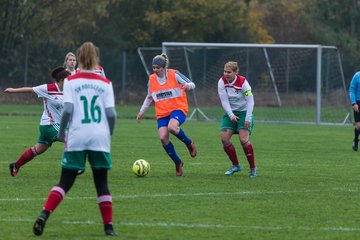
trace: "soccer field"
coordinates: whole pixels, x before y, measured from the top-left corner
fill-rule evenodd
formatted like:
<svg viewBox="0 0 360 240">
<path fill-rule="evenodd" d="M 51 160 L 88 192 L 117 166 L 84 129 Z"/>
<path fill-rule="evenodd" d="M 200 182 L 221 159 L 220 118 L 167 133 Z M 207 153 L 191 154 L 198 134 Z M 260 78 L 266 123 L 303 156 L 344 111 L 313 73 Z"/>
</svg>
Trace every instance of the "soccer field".
<svg viewBox="0 0 360 240">
<path fill-rule="evenodd" d="M 110 172 L 109 180 L 114 210 L 114 227 L 117 233 L 116 239 L 279 239 L 360 239 L 359 181 L 360 153 L 351 149 L 353 126 L 321 126 L 256 124 L 252 138 L 259 175 L 255 180 L 248 177 L 248 166 L 236 135 L 233 139 L 243 170 L 230 177 L 223 174 L 231 165 L 222 148 L 219 136 L 219 122 L 204 122 L 188 121 L 182 126 L 186 133 L 196 141 L 199 155 L 193 159 L 189 156 L 186 147 L 175 138 L 171 137 L 179 155 L 185 163 L 183 177 L 175 177 L 175 167 L 164 151 L 158 138 L 155 120 L 144 120 L 138 125 L 134 119 L 119 119 L 112 141 L 113 168 Z M 39 239 L 32 234 L 32 224 L 40 212 L 49 191 L 58 182 L 61 168 L 60 161 L 63 143 L 56 143 L 46 152 L 23 167 L 16 177 L 10 177 L 8 163 L 16 160 L 25 149 L 36 143 L 40 116 L 0 116 L 1 147 L 0 172 L 1 191 L 0 200 L 0 239 Z M 89 165 L 87 171 L 78 177 L 73 187 L 60 205 L 48 220 L 42 239 L 103 239 L 104 235 L 100 214 L 96 201 L 96 194 Z M 146 159 L 152 167 L 148 176 L 141 178 L 135 176 L 131 170 L 132 163 L 139 158 Z"/>
</svg>

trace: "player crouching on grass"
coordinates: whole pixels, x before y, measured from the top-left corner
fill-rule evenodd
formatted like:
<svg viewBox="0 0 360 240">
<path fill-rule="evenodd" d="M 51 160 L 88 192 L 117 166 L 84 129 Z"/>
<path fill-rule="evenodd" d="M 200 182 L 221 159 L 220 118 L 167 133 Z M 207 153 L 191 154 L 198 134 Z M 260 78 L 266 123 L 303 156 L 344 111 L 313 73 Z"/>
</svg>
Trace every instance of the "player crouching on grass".
<svg viewBox="0 0 360 240">
<path fill-rule="evenodd" d="M 239 134 L 239 139 L 247 159 L 250 166 L 250 177 L 257 177 L 257 169 L 255 164 L 254 153 L 252 145 L 250 142 L 250 136 L 253 126 L 253 116 L 254 100 L 251 87 L 245 77 L 238 75 L 238 63 L 230 61 L 225 64 L 224 69 L 224 75 L 218 80 L 218 93 L 225 113 L 222 120 L 221 127 L 221 131 L 220 135 L 224 150 L 232 163 L 232 165 L 229 170 L 225 172 L 225 175 L 231 175 L 242 170 L 238 160 L 235 148 L 230 140 L 233 134 Z"/>
</svg>

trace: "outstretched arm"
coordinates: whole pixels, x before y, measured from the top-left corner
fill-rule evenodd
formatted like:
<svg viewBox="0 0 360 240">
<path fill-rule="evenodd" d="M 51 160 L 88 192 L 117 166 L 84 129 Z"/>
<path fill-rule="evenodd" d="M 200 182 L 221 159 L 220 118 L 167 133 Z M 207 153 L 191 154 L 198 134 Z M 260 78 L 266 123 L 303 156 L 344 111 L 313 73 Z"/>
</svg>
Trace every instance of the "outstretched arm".
<svg viewBox="0 0 360 240">
<path fill-rule="evenodd" d="M 6 93 L 12 94 L 13 93 L 32 93 L 34 92 L 32 87 L 22 87 L 20 88 L 7 88 L 3 91 Z"/>
</svg>

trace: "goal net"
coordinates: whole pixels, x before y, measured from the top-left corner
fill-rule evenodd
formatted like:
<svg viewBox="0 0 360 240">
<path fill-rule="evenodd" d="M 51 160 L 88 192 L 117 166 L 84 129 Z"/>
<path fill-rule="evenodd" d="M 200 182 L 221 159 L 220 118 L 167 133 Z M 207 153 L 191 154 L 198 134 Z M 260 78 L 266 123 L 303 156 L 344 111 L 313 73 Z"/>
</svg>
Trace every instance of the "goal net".
<svg viewBox="0 0 360 240">
<path fill-rule="evenodd" d="M 337 124 L 342 125 L 351 123 L 350 106 L 342 68 L 340 54 L 335 46 L 279 44 L 241 44 L 207 43 L 169 42 L 163 42 L 161 49 L 157 48 L 142 49 L 138 51 L 147 72 L 151 74 L 151 58 L 164 51 L 168 56 L 170 61 L 170 67 L 178 70 L 190 78 L 196 85 L 196 89 L 187 95 L 191 109 L 189 118 L 201 120 L 220 120 L 224 113 L 217 92 L 217 83 L 223 73 L 223 65 L 230 60 L 238 62 L 240 75 L 245 76 L 252 87 L 255 101 L 254 118 L 256 122 L 281 123 L 328 124 Z"/>
</svg>

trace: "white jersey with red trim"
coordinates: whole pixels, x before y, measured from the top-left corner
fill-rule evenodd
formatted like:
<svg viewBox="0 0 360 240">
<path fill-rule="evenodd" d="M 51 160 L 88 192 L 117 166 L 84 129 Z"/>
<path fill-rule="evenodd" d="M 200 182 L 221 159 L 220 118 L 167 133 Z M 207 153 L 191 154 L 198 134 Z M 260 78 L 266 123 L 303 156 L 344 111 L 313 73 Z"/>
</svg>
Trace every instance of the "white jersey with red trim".
<svg viewBox="0 0 360 240">
<path fill-rule="evenodd" d="M 114 93 L 111 81 L 99 75 L 94 71 L 89 71 L 81 70 L 80 72 L 74 75 L 70 76 L 64 80 L 64 103 L 69 103 L 73 104 L 73 112 L 65 141 L 65 151 L 77 151 L 90 150 L 95 151 L 110 152 L 110 130 L 105 111 L 105 109 L 115 107 Z"/>
<path fill-rule="evenodd" d="M 234 115 L 233 111 L 246 111 L 246 116 L 245 121 L 252 121 L 252 116 L 254 105 L 254 100 L 250 85 L 244 76 L 236 75 L 234 80 L 231 82 L 227 81 L 225 77 L 220 78 L 218 82 L 218 93 L 224 110 L 230 118 Z"/>
<path fill-rule="evenodd" d="M 39 98 L 43 98 L 44 110 L 40 121 L 40 125 L 53 125 L 58 129 L 59 129 L 59 125 L 61 121 L 61 116 L 63 108 L 63 92 L 61 91 L 56 83 L 52 83 L 54 84 L 45 84 L 38 86 L 32 88 Z"/>
<path fill-rule="evenodd" d="M 95 71 L 96 73 L 104 77 L 105 79 L 106 77 L 105 72 L 103 67 L 99 65 L 98 65 Z M 79 73 L 80 72 L 80 68 L 77 68 L 75 72 L 75 73 Z"/>
<path fill-rule="evenodd" d="M 96 71 L 96 73 L 106 78 L 105 72 L 103 67 L 99 65 L 98 64 Z"/>
</svg>

